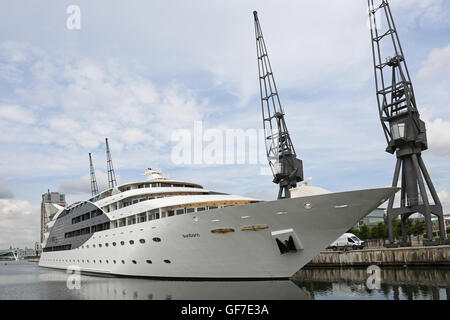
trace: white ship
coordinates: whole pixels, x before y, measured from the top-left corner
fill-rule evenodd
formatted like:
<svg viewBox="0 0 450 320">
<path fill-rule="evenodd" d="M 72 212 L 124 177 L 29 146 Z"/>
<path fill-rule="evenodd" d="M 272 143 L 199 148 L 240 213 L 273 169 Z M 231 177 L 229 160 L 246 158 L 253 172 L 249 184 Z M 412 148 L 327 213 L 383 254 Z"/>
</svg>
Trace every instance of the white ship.
<svg viewBox="0 0 450 320">
<path fill-rule="evenodd" d="M 193 183 L 168 179 L 155 170 L 147 169 L 145 173 L 147 180 L 123 184 L 107 190 L 88 200 L 61 207 L 48 224 L 39 266 L 64 269 L 77 267 L 81 272 L 125 276 L 189 279 L 276 279 L 289 278 L 337 238 L 353 226 L 362 218 L 397 192 L 398 188 L 385 188 L 334 193 L 305 185 L 291 190 L 292 198 L 272 201 L 263 201 L 252 198 L 215 192 Z"/>
</svg>

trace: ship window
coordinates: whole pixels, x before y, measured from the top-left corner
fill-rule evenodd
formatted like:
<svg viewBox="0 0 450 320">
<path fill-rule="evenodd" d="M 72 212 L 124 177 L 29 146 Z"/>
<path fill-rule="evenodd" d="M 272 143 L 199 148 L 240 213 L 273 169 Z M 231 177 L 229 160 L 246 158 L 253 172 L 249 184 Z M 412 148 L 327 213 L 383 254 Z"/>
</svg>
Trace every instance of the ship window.
<svg viewBox="0 0 450 320">
<path fill-rule="evenodd" d="M 134 240 L 130 240 L 129 242 L 132 246 L 134 244 Z"/>
<path fill-rule="evenodd" d="M 125 264 L 125 261 L 123 260 L 121 260 L 122 264 Z"/>
<path fill-rule="evenodd" d="M 140 214 L 138 219 L 139 223 L 145 222 L 147 217 L 146 218 L 146 214 L 145 213 L 141 213 L 143 214 Z"/>
<path fill-rule="evenodd" d="M 116 264 L 116 260 L 113 260 L 113 263 Z"/>
<path fill-rule="evenodd" d="M 136 260 L 132 260 L 132 263 L 135 264 L 137 263 Z"/>
<path fill-rule="evenodd" d="M 119 220 L 119 227 L 122 227 L 126 225 L 126 220 L 127 219 L 123 218 Z"/>
<path fill-rule="evenodd" d="M 179 215 L 184 214 L 184 209 L 177 209 L 176 211 L 176 215 Z"/>
<path fill-rule="evenodd" d="M 161 240 L 159 237 L 155 237 L 154 236 L 153 241 L 158 242 L 162 241 Z"/>
<path fill-rule="evenodd" d="M 93 244 L 94 249 L 95 248 L 95 244 Z"/>
<path fill-rule="evenodd" d="M 186 212 L 188 213 L 192 213 L 195 212 L 195 208 L 186 208 Z"/>
<path fill-rule="evenodd" d="M 97 245 L 100 247 L 102 247 L 102 244 Z"/>
<path fill-rule="evenodd" d="M 135 204 L 139 202 L 138 198 L 137 200 L 136 198 L 135 201 L 134 199 L 132 203 Z"/>
<path fill-rule="evenodd" d="M 197 210 L 197 212 L 201 211 L 205 211 L 205 207 L 198 207 Z"/>
<path fill-rule="evenodd" d="M 120 242 L 122 246 L 123 245 L 126 243 L 123 241 Z"/>
<path fill-rule="evenodd" d="M 108 247 L 110 245 L 107 243 L 105 243 L 105 246 Z"/>
<path fill-rule="evenodd" d="M 99 260 L 100 265 L 102 262 L 102 260 Z"/>
<path fill-rule="evenodd" d="M 140 239 L 139 242 L 143 244 L 145 243 L 145 240 L 144 239 Z"/>
<path fill-rule="evenodd" d="M 168 215 L 169 217 L 174 215 L 174 210 L 168 210 Z"/>
<path fill-rule="evenodd" d="M 112 245 L 115 246 L 116 246 L 116 242 L 113 242 Z"/>
<path fill-rule="evenodd" d="M 150 260 L 146 260 L 146 261 L 148 264 L 152 264 L 152 261 Z"/>
<path fill-rule="evenodd" d="M 87 263 L 89 263 L 89 260 L 87 260 Z"/>
<path fill-rule="evenodd" d="M 164 261 L 164 262 L 169 264 L 170 262 L 171 264 L 171 261 L 167 259 L 165 260 Z"/>
<path fill-rule="evenodd" d="M 106 261 L 107 265 L 109 262 L 107 259 Z"/>
<path fill-rule="evenodd" d="M 150 184 L 145 184 L 145 188 L 149 188 L 150 186 Z"/>
<path fill-rule="evenodd" d="M 217 206 L 209 206 L 209 210 L 216 209 L 219 207 Z"/>
</svg>

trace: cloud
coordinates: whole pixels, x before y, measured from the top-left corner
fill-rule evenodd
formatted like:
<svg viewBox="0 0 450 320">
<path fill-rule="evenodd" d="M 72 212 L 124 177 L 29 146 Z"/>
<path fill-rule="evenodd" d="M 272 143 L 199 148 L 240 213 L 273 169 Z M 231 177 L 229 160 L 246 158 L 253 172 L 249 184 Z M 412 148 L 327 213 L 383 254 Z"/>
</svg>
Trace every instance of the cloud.
<svg viewBox="0 0 450 320">
<path fill-rule="evenodd" d="M 423 64 L 423 67 L 419 70 L 418 75 L 418 79 L 429 79 L 435 77 L 443 77 L 441 76 L 447 77 L 450 72 L 450 63 L 449 65 L 450 57 L 450 43 L 448 45 L 442 48 L 434 48 L 429 54 L 426 60 Z"/>
<path fill-rule="evenodd" d="M 450 156 L 450 121 L 446 121 L 439 118 L 432 121 L 428 121 L 427 126 L 427 132 L 429 141 L 429 145 L 430 151 L 434 154 L 442 156 Z"/>
<path fill-rule="evenodd" d="M 25 200 L 0 199 L 0 248 L 7 248 L 11 245 L 15 247 L 22 247 L 26 246 L 31 247 L 34 243 L 39 241 L 40 216 L 39 205 L 33 205 L 29 202 Z"/>
<path fill-rule="evenodd" d="M 0 178 L 0 199 L 10 199 L 14 197 L 13 193 L 12 192 L 9 188 L 5 187 L 4 184 Z"/>
<path fill-rule="evenodd" d="M 444 215 L 450 215 L 450 192 L 446 189 L 439 191 L 438 194 L 439 198 L 443 207 Z"/>
<path fill-rule="evenodd" d="M 91 181 L 90 174 L 86 174 L 79 178 L 61 181 L 60 185 L 58 189 L 61 193 L 65 193 L 67 195 L 91 195 Z M 99 192 L 105 191 L 108 187 L 108 178 L 107 173 L 101 171 L 95 170 L 95 173 Z M 116 180 L 119 185 L 122 180 L 120 176 L 116 174 Z"/>
</svg>

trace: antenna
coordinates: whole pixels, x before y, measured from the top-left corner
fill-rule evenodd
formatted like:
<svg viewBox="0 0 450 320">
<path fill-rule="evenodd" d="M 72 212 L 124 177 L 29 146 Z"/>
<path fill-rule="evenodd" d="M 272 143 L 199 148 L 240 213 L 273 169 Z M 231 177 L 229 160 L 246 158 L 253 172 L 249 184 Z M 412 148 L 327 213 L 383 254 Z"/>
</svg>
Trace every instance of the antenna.
<svg viewBox="0 0 450 320">
<path fill-rule="evenodd" d="M 286 198 L 290 198 L 290 193 L 289 189 L 296 187 L 297 182 L 303 181 L 303 170 L 302 161 L 296 158 L 296 154 L 284 119 L 284 112 L 281 105 L 266 47 L 258 17 L 257 12 L 253 11 L 254 17 L 257 57 L 259 76 L 260 94 L 263 119 L 263 124 L 265 136 L 266 154 L 274 177 L 273 182 L 279 185 L 278 199 Z"/>
<path fill-rule="evenodd" d="M 420 118 L 412 83 L 399 37 L 388 1 L 384 0 L 380 1 L 368 0 L 369 13 L 377 100 L 380 118 L 387 144 L 386 152 L 393 154 L 396 153 L 397 161 L 392 186 L 396 187 L 401 173 L 401 199 L 399 208 L 393 208 L 395 195 L 389 199 L 387 211 L 388 229 L 390 245 L 395 247 L 393 233 L 393 220 L 399 216 L 401 217 L 403 245 L 411 245 L 407 242 L 406 221 L 411 215 L 417 212 L 423 215 L 425 219 L 427 236 L 428 240 L 424 241 L 425 245 L 439 244 L 439 240 L 433 241 L 431 214 L 436 215 L 439 221 L 440 241 L 444 243 L 446 235 L 442 206 L 436 191 L 421 156 L 422 152 L 428 149 L 425 123 Z M 430 203 L 426 188 L 427 185 L 435 204 Z M 381 18 L 383 22 L 383 28 L 381 24 Z M 379 16 L 376 11 L 380 11 Z"/>
<path fill-rule="evenodd" d="M 108 138 L 105 138 L 106 146 L 107 163 L 108 177 L 108 184 L 109 188 L 114 188 L 117 184 L 115 175 L 112 162 L 110 150 L 108 142 Z"/>
<path fill-rule="evenodd" d="M 96 179 L 95 172 L 92 159 L 91 153 L 89 153 L 90 169 L 91 185 L 91 189 L 92 197 L 93 197 L 98 194 L 98 187 Z"/>
</svg>

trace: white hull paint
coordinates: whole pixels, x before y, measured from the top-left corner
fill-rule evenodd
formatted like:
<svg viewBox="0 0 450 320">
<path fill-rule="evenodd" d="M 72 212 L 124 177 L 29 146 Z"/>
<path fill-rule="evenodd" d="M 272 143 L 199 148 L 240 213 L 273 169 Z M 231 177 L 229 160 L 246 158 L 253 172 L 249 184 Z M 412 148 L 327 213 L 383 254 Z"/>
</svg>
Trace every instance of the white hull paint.
<svg viewBox="0 0 450 320">
<path fill-rule="evenodd" d="M 326 247 L 396 192 L 398 188 L 375 189 L 335 193 L 234 206 L 164 218 L 94 233 L 90 239 L 77 249 L 42 253 L 39 265 L 43 267 L 65 269 L 79 266 L 81 272 L 90 272 L 114 275 L 163 278 L 207 279 L 265 279 L 288 278 L 300 269 Z M 297 250 L 281 254 L 275 238 L 282 239 L 288 235 L 293 236 Z M 243 226 L 268 226 L 268 229 L 241 231 Z M 223 233 L 211 233 L 216 228 L 232 228 L 235 232 Z M 161 242 L 155 242 L 152 238 L 160 238 Z"/>
</svg>

